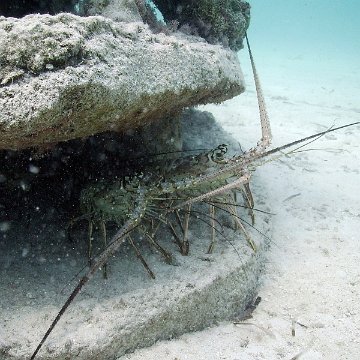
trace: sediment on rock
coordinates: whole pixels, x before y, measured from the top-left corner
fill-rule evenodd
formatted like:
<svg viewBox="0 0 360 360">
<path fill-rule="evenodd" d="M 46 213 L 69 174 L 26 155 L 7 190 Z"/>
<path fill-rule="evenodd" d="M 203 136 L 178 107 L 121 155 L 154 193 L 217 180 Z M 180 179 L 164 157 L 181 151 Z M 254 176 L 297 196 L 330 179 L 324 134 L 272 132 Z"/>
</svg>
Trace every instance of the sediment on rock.
<svg viewBox="0 0 360 360">
<path fill-rule="evenodd" d="M 19 149 L 34 146 L 44 146 L 66 140 L 85 137 L 96 133 L 110 130 L 123 131 L 141 126 L 187 107 L 212 102 L 220 102 L 244 91 L 243 79 L 236 54 L 218 45 L 208 45 L 198 37 L 168 36 L 162 33 L 154 34 L 142 23 L 116 23 L 102 17 L 83 18 L 69 14 L 60 14 L 55 16 L 43 15 L 30 15 L 20 19 L 0 18 L 0 84 L 0 127 L 1 131 L 0 148 Z"/>
<path fill-rule="evenodd" d="M 171 1 L 163 0 L 154 0 L 154 2 L 159 8 L 167 22 L 176 22 L 179 29 L 185 33 L 198 35 L 204 38 L 208 43 L 219 43 L 236 51 L 240 50 L 243 46 L 243 39 L 249 25 L 250 19 L 250 6 L 248 2 L 241 0 L 180 0 Z"/>
</svg>

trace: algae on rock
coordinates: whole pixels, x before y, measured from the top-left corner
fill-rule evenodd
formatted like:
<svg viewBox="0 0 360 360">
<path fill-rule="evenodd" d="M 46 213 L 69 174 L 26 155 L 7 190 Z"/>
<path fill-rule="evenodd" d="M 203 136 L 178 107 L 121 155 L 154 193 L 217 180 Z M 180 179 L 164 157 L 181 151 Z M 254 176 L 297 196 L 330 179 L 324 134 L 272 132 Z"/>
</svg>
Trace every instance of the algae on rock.
<svg viewBox="0 0 360 360">
<path fill-rule="evenodd" d="M 203 37 L 210 43 L 220 43 L 227 46 L 236 51 L 243 47 L 243 39 L 250 22 L 250 5 L 246 1 L 240 0 L 176 0 L 172 1 L 164 0 L 154 0 L 154 2 L 162 13 L 167 22 L 176 21 L 182 31 Z"/>
</svg>

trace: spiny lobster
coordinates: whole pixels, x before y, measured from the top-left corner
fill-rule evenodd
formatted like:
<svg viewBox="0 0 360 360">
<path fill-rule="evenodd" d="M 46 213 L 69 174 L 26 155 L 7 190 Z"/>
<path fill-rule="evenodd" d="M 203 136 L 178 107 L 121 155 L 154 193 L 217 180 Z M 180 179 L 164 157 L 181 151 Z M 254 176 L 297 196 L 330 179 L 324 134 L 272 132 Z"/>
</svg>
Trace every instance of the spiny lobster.
<svg viewBox="0 0 360 360">
<path fill-rule="evenodd" d="M 93 223 L 97 223 L 102 230 L 104 239 L 106 239 L 106 221 L 114 221 L 120 227 L 102 253 L 91 263 L 89 268 L 70 295 L 41 340 L 30 359 L 35 359 L 42 346 L 64 313 L 77 295 L 98 269 L 105 266 L 109 259 L 128 238 L 132 244 L 131 233 L 136 229 L 144 232 L 169 262 L 172 256 L 159 246 L 146 230 L 147 222 L 150 218 L 169 225 L 168 216 L 183 210 L 184 214 L 183 227 L 183 238 L 177 240 L 182 254 L 187 254 L 189 249 L 189 243 L 187 239 L 187 231 L 191 206 L 196 203 L 203 202 L 209 202 L 212 220 L 214 216 L 214 203 L 208 199 L 218 200 L 222 196 L 241 188 L 247 200 L 247 205 L 251 210 L 254 205 L 249 185 L 251 173 L 255 168 L 263 163 L 265 159 L 270 158 L 276 154 L 282 154 L 283 150 L 322 136 L 327 133 L 359 123 L 348 124 L 306 137 L 267 151 L 272 139 L 270 125 L 261 88 L 249 42 L 246 35 L 247 44 L 256 88 L 260 115 L 262 137 L 255 147 L 237 156 L 226 157 L 226 145 L 220 145 L 216 148 L 196 156 L 185 157 L 179 160 L 166 165 L 163 172 L 154 171 L 150 169 L 142 175 L 133 176 L 125 182 L 116 182 L 111 184 L 104 182 L 91 185 L 82 192 L 81 201 L 84 217 L 89 219 L 90 239 Z M 255 246 L 239 220 L 238 224 L 243 231 L 251 247 L 255 250 Z M 214 234 L 208 252 L 212 251 L 214 244 Z M 140 258 L 152 277 L 154 276 L 142 258 Z"/>
</svg>

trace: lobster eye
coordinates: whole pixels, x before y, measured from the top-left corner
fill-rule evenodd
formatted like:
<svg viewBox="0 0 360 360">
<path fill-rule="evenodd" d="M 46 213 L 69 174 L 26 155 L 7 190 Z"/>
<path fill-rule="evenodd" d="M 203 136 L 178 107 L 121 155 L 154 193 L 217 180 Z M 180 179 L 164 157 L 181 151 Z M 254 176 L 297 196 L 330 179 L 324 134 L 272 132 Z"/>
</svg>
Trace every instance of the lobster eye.
<svg viewBox="0 0 360 360">
<path fill-rule="evenodd" d="M 222 144 L 220 145 L 212 151 L 211 156 L 211 160 L 218 163 L 223 161 L 224 159 L 224 155 L 226 154 L 227 150 L 227 146 L 226 144 Z"/>
</svg>

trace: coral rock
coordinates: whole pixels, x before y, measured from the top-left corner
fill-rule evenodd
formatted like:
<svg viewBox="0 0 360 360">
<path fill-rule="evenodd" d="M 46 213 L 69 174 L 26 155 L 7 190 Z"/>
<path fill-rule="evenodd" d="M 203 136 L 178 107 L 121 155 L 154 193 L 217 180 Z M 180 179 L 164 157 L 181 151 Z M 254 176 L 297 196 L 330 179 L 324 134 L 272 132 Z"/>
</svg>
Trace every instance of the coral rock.
<svg viewBox="0 0 360 360">
<path fill-rule="evenodd" d="M 85 137 L 97 133 L 110 130 L 123 131 L 136 128 L 194 105 L 226 100 L 242 92 L 244 88 L 242 75 L 236 54 L 218 45 L 211 45 L 196 37 L 177 34 L 169 36 L 162 33 L 155 34 L 142 22 L 118 23 L 100 16 L 81 17 L 64 13 L 53 16 L 47 15 L 29 15 L 20 19 L 0 17 L 0 149 L 18 149 L 35 146 L 40 147 L 66 140 Z"/>
</svg>

